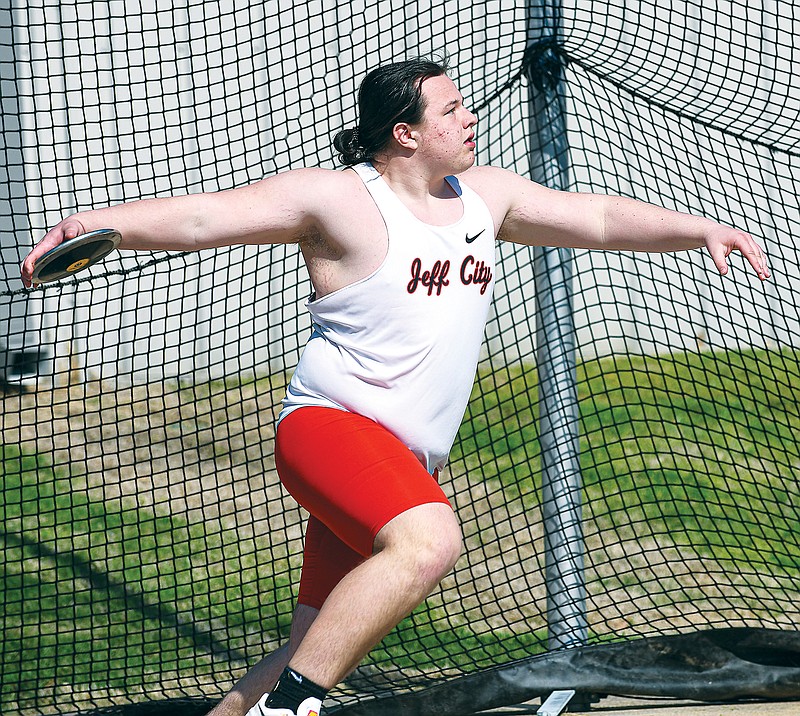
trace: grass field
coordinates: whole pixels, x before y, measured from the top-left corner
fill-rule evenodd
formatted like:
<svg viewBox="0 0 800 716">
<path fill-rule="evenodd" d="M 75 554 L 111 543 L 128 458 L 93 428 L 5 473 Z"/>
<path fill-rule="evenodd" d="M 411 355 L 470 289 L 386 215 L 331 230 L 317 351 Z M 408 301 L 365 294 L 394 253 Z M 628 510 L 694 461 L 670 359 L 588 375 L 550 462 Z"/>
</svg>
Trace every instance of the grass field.
<svg viewBox="0 0 800 716">
<path fill-rule="evenodd" d="M 124 489 L 109 489 L 126 471 L 91 472 L 85 450 L 80 470 L 40 449 L 35 438 L 3 445 L 1 509 L 4 542 L 0 586 L 2 649 L 0 653 L 0 710 L 13 710 L 58 689 L 112 695 L 169 683 L 179 689 L 182 670 L 190 664 L 193 683 L 214 683 L 218 669 L 239 668 L 286 634 L 298 570 L 296 534 L 242 527 L 231 511 L 202 507 L 207 499 L 226 500 L 226 485 L 205 481 L 202 494 L 178 511 L 154 488 L 141 500 L 136 491 L 159 476 L 138 474 Z M 602 359 L 579 366 L 578 375 L 585 530 L 590 548 L 612 536 L 624 546 L 652 540 L 741 574 L 760 575 L 749 591 L 764 583 L 790 590 L 800 564 L 797 475 L 800 462 L 797 437 L 800 427 L 800 369 L 794 352 L 748 352 Z M 454 480 L 497 495 L 509 522 L 537 513 L 539 468 L 535 371 L 518 368 L 481 375 L 452 459 Z M 505 628 L 486 615 L 487 627 L 476 624 L 476 615 L 493 610 L 478 604 L 460 620 L 446 614 L 449 602 L 467 603 L 466 595 L 448 590 L 386 639 L 376 659 L 401 668 L 472 668 L 540 651 L 545 640 L 541 626 L 531 619 L 528 630 Z M 227 389 L 213 386 L 181 398 L 173 415 L 161 399 L 114 407 L 117 423 L 105 427 L 124 434 L 127 415 L 135 438 L 137 421 L 147 418 L 143 434 L 167 454 L 189 446 L 200 455 L 199 480 L 230 458 L 226 440 L 247 443 L 250 427 L 239 427 L 228 408 L 240 392 L 213 403 Z M 614 565 L 589 560 L 590 590 L 642 589 L 642 581 L 627 583 L 631 573 L 606 574 Z M 468 551 L 483 559 L 487 515 L 468 519 Z M 16 407 L 32 422 L 54 418 L 54 411 L 23 400 Z M 238 420 L 244 426 L 255 412 L 239 408 Z M 224 463 L 235 484 L 240 465 Z M 500 540 L 491 559 L 502 558 L 507 550 Z M 791 605 L 797 593 L 772 596 Z M 208 422 L 206 444 L 196 426 Z M 609 638 L 597 628 L 594 638 Z"/>
<path fill-rule="evenodd" d="M 580 422 L 580 459 L 585 503 L 590 519 L 602 527 L 617 527 L 646 522 L 651 530 L 685 540 L 700 553 L 715 559 L 760 563 L 788 575 L 800 565 L 797 474 L 800 469 L 800 365 L 794 352 L 750 351 L 608 358 L 579 365 L 577 378 Z M 452 458 L 503 482 L 509 494 L 522 491 L 530 504 L 538 503 L 538 491 L 530 488 L 530 476 L 540 473 L 535 371 L 511 371 L 496 391 L 497 375 L 485 378 L 477 393 L 482 397 L 477 411 L 474 401 Z M 491 451 L 494 460 L 483 462 L 478 456 Z"/>
</svg>

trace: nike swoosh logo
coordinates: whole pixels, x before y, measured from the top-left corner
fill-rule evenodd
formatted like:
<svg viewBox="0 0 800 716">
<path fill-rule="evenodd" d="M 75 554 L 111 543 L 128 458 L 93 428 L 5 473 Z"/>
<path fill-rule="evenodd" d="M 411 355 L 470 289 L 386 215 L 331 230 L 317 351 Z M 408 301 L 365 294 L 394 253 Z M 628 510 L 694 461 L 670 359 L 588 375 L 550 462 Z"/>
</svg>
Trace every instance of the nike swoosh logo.
<svg viewBox="0 0 800 716">
<path fill-rule="evenodd" d="M 465 237 L 466 243 L 471 243 L 473 242 L 482 235 L 485 231 L 485 229 L 483 230 L 471 237 L 467 234 Z"/>
</svg>

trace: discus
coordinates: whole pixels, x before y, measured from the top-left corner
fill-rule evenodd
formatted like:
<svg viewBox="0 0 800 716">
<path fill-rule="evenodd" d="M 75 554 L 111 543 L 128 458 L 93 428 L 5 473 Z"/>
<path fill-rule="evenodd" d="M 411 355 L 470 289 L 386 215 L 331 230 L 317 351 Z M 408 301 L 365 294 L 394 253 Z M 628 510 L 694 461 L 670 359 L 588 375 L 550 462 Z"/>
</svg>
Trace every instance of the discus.
<svg viewBox="0 0 800 716">
<path fill-rule="evenodd" d="M 98 229 L 64 241 L 60 244 L 40 257 L 35 263 L 31 281 L 36 284 L 53 282 L 63 278 L 68 277 L 88 268 L 103 259 L 116 249 L 122 238 L 120 233 L 113 229 Z"/>
</svg>

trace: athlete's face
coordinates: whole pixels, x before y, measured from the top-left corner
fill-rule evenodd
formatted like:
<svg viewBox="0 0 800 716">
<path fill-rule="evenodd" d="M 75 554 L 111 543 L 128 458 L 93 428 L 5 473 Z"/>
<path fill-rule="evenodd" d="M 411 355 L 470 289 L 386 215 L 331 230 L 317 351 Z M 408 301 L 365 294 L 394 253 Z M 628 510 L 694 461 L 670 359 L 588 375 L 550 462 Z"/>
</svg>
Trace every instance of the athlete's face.
<svg viewBox="0 0 800 716">
<path fill-rule="evenodd" d="M 456 174 L 469 168 L 475 161 L 475 133 L 474 129 L 478 118 L 464 106 L 462 97 L 455 84 L 449 77 L 443 75 L 426 79 L 422 86 L 422 94 L 427 104 L 422 122 L 413 128 L 417 141 L 417 152 L 422 151 L 425 158 L 433 163 L 442 165 L 448 173 Z"/>
</svg>

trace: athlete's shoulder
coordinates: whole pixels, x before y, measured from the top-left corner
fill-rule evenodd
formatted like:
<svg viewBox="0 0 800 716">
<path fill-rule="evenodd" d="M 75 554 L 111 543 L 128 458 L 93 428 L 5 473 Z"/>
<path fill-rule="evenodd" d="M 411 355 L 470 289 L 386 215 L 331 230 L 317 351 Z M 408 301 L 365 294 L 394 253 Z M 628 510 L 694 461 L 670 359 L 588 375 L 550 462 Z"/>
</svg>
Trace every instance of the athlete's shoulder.
<svg viewBox="0 0 800 716">
<path fill-rule="evenodd" d="M 269 199 L 271 203 L 279 202 L 281 206 L 312 215 L 357 201 L 359 191 L 363 189 L 363 183 L 354 171 L 308 167 L 303 167 L 279 172 L 268 176 L 251 186 L 250 189 Z"/>
<path fill-rule="evenodd" d="M 336 193 L 342 193 L 344 199 L 349 199 L 353 191 L 364 187 L 364 183 L 355 171 L 350 166 L 339 169 L 312 168 L 297 170 L 302 172 L 301 179 L 316 191 L 326 191 Z"/>
<path fill-rule="evenodd" d="M 514 172 L 502 168 L 490 165 L 475 165 L 457 176 L 463 178 L 466 183 L 473 188 L 497 188 L 501 189 L 507 185 L 515 183 L 522 178 Z"/>
<path fill-rule="evenodd" d="M 489 204 L 503 206 L 507 209 L 512 209 L 518 205 L 546 199 L 546 194 L 551 191 L 541 185 L 513 171 L 494 166 L 473 166 L 459 176 Z"/>
<path fill-rule="evenodd" d="M 311 195 L 307 199 L 322 216 L 328 216 L 332 211 L 339 215 L 358 213 L 372 204 L 367 190 L 363 181 L 355 171 L 348 167 L 334 170 L 320 169 L 312 170 L 304 179 L 307 194 Z"/>
<path fill-rule="evenodd" d="M 309 231 L 328 244 L 349 250 L 358 243 L 364 227 L 368 225 L 373 229 L 381 224 L 381 217 L 363 181 L 356 171 L 348 168 L 334 170 L 321 168 L 302 168 L 283 173 L 292 175 L 288 179 L 292 186 L 287 190 L 292 196 L 294 209 L 308 219 Z"/>
<path fill-rule="evenodd" d="M 329 169 L 318 167 L 301 167 L 280 172 L 267 177 L 262 181 L 267 184 L 279 182 L 288 185 L 300 185 L 309 188 L 313 187 L 315 190 L 328 189 L 334 190 L 348 187 L 360 182 L 355 172 L 344 169 Z"/>
<path fill-rule="evenodd" d="M 499 167 L 489 166 L 475 166 L 456 176 L 467 186 L 480 196 L 490 209 L 496 220 L 501 220 L 513 202 L 512 198 L 518 193 L 520 184 L 526 180 L 513 172 Z"/>
</svg>

